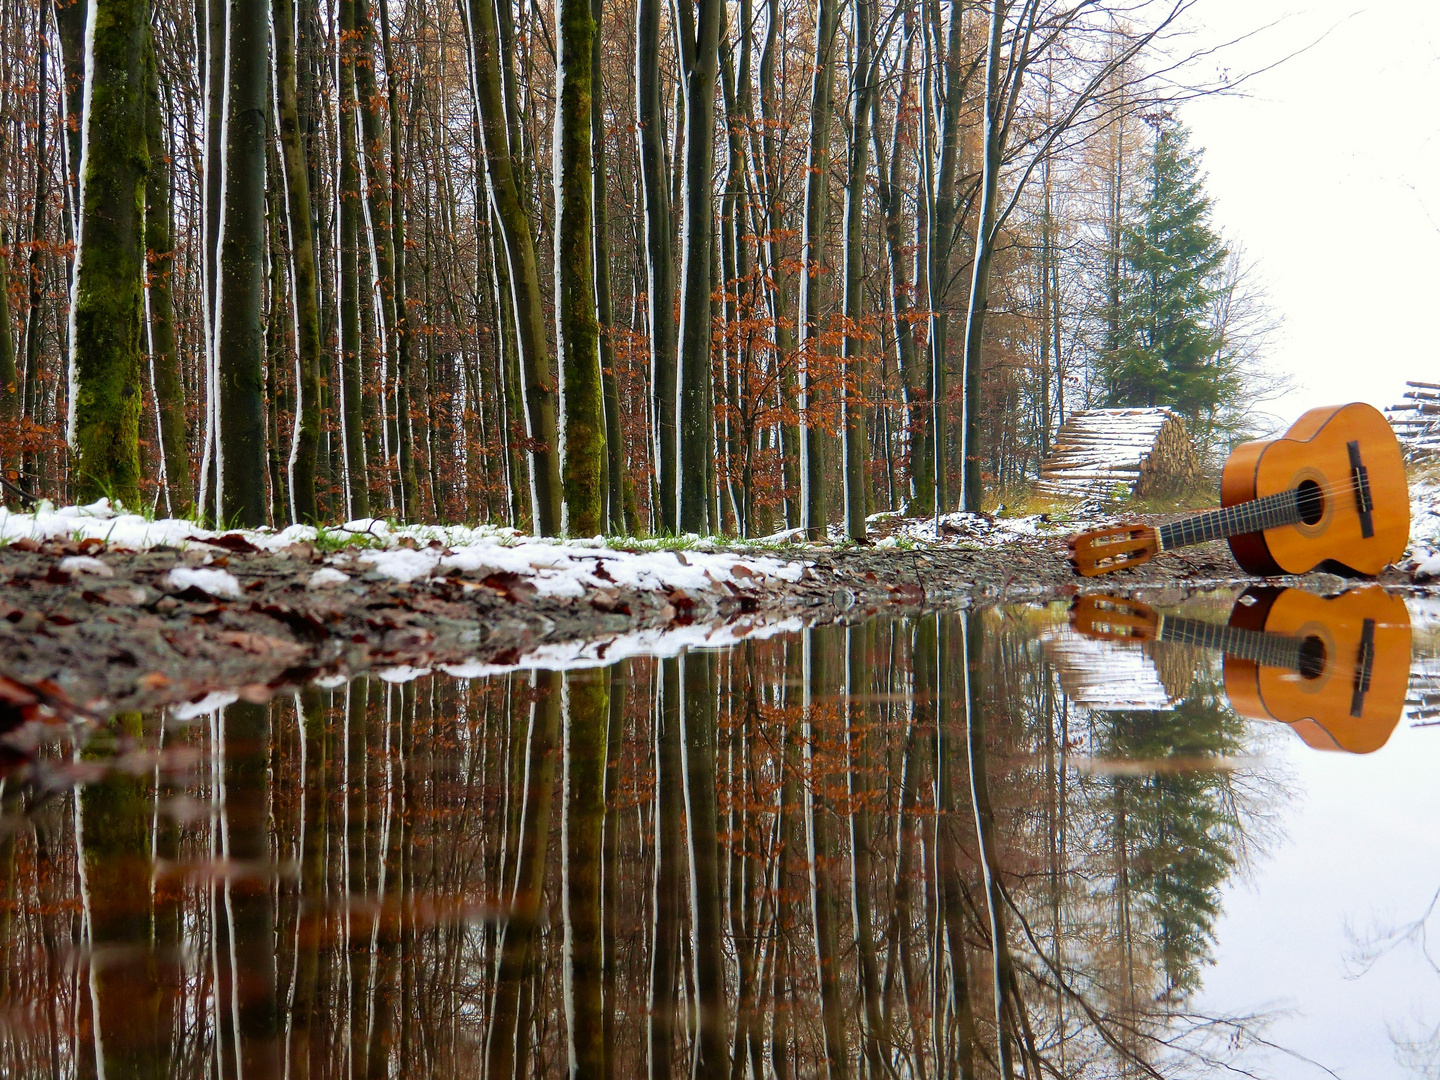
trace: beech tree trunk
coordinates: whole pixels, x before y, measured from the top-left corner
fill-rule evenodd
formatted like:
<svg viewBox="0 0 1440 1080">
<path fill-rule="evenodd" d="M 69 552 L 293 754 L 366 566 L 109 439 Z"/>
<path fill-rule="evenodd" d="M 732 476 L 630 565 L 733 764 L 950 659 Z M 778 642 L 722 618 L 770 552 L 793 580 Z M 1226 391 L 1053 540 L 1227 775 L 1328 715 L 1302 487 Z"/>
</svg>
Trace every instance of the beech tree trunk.
<svg viewBox="0 0 1440 1080">
<path fill-rule="evenodd" d="M 340 151 L 339 186 L 340 250 L 339 286 L 342 418 L 349 514 L 352 519 L 369 517 L 368 473 L 363 416 L 363 389 L 361 358 L 359 255 L 358 250 L 361 216 L 355 99 L 354 0 L 338 0 L 338 21 L 340 37 L 338 122 Z"/>
<path fill-rule="evenodd" d="M 148 165 L 144 56 L 149 33 L 149 0 L 94 0 L 96 22 L 107 27 L 104 34 L 87 35 L 87 95 L 82 132 L 84 169 L 80 179 L 80 230 L 72 320 L 69 440 L 73 451 L 75 496 L 82 504 L 106 495 L 136 509 L 140 501 L 138 435 L 142 396 L 141 346 L 144 188 Z M 89 123 L 98 114 L 104 118 L 102 123 Z"/>
<path fill-rule="evenodd" d="M 555 237 L 557 347 L 563 420 L 561 437 L 564 495 L 563 528 L 567 534 L 587 537 L 603 533 L 605 526 L 606 475 L 605 432 L 594 274 L 594 238 L 592 216 L 592 66 L 596 29 L 589 0 L 561 0 L 558 18 L 559 48 L 559 95 L 555 137 L 557 227 Z"/>
<path fill-rule="evenodd" d="M 713 184 L 715 109 L 719 35 L 724 0 L 696 0 L 692 13 L 690 0 L 681 0 L 679 23 L 685 96 L 686 123 L 679 371 L 676 407 L 679 431 L 677 494 L 677 518 L 680 531 L 702 533 L 713 531 L 710 517 L 713 500 L 709 469 L 714 452 L 709 405 L 711 377 L 711 308 L 714 196 Z"/>
<path fill-rule="evenodd" d="M 658 520 L 651 523 L 654 531 L 676 532 L 676 420 L 674 407 L 677 379 L 676 328 L 674 308 L 675 278 L 666 139 L 661 93 L 660 38 L 662 0 L 637 0 L 636 99 L 639 159 L 644 199 L 651 375 L 653 450 L 657 483 Z"/>
<path fill-rule="evenodd" d="M 512 158 L 500 69 L 499 38 L 494 7 L 489 0 L 468 0 L 477 110 L 483 134 L 487 176 L 506 250 L 522 374 L 531 454 L 531 479 L 535 529 L 538 535 L 557 535 L 561 527 L 561 488 L 555 380 L 550 368 L 544 309 L 530 223 Z"/>
<path fill-rule="evenodd" d="M 846 194 L 844 295 L 846 330 L 844 346 L 845 376 L 843 384 L 845 505 L 847 536 L 862 543 L 866 537 L 866 517 L 869 511 L 869 442 L 861 362 L 866 348 L 860 326 L 864 313 L 863 274 L 864 210 L 868 171 L 873 87 L 872 56 L 873 13 L 870 0 L 852 0 L 852 104 L 849 165 Z"/>
<path fill-rule="evenodd" d="M 279 130 L 287 201 L 287 218 L 295 310 L 297 370 L 295 431 L 289 465 L 294 517 L 298 522 L 320 524 L 320 515 L 315 485 L 316 463 L 321 430 L 320 385 L 321 347 L 318 292 L 308 170 L 301 132 L 297 100 L 295 14 L 293 0 L 273 0 L 274 57 Z"/>
<path fill-rule="evenodd" d="M 818 0 L 809 138 L 802 258 L 803 267 L 798 324 L 800 343 L 801 464 L 805 530 L 810 541 L 825 540 L 828 513 L 825 492 L 825 433 L 819 409 L 823 402 L 818 383 L 822 292 L 829 191 L 830 130 L 833 114 L 836 29 L 838 25 L 838 0 Z"/>
<path fill-rule="evenodd" d="M 220 248 L 216 354 L 220 380 L 221 439 L 217 473 L 223 523 L 254 527 L 266 524 L 265 431 L 263 401 L 265 342 L 262 325 L 265 267 L 265 215 L 264 211 L 267 92 L 267 14 L 264 5 L 248 0 L 233 0 L 228 19 L 228 75 L 223 222 Z"/>
<path fill-rule="evenodd" d="M 639 530 L 639 522 L 626 519 L 626 480 L 616 360 L 612 337 L 614 319 L 611 286 L 611 258 L 604 114 L 602 98 L 601 36 L 602 0 L 590 0 L 593 25 L 591 67 L 591 119 L 593 231 L 596 303 L 605 423 L 605 440 L 607 456 L 606 525 L 610 533 L 635 535 Z"/>
</svg>

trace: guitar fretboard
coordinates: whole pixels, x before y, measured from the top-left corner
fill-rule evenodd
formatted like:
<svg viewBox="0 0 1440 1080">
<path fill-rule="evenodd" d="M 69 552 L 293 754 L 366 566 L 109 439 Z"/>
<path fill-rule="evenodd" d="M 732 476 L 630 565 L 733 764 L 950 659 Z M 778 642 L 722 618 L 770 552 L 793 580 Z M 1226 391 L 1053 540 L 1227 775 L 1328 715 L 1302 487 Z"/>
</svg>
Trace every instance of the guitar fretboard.
<svg viewBox="0 0 1440 1080">
<path fill-rule="evenodd" d="M 1299 490 L 1293 489 L 1269 496 L 1202 514 L 1177 522 L 1160 526 L 1159 533 L 1161 551 L 1298 523 L 1302 520 Z"/>
<path fill-rule="evenodd" d="M 1250 660 L 1263 666 L 1301 671 L 1303 666 L 1303 641 L 1299 638 L 1268 632 L 1242 629 L 1189 618 L 1163 617 L 1159 631 L 1159 639 L 1219 650 L 1231 655 Z"/>
</svg>

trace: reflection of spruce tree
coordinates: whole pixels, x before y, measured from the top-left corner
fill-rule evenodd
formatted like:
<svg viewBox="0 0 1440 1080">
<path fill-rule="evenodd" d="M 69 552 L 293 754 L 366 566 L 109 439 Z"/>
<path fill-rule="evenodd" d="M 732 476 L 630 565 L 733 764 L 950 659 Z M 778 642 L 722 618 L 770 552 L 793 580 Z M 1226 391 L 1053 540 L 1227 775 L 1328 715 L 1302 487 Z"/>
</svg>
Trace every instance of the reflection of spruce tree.
<svg viewBox="0 0 1440 1080">
<path fill-rule="evenodd" d="M 1185 767 L 1185 760 L 1234 754 L 1242 748 L 1244 724 L 1224 706 L 1213 683 L 1170 712 L 1109 713 L 1097 718 L 1102 756 L 1123 761 L 1159 763 L 1157 770 L 1141 776 L 1112 777 L 1117 900 L 1132 919 L 1143 918 L 1146 923 L 1129 927 L 1127 932 L 1151 937 L 1165 974 L 1164 997 L 1183 997 L 1200 986 L 1199 968 L 1208 961 L 1214 921 L 1219 911 L 1219 889 L 1235 865 L 1238 841 L 1228 772 Z M 1166 771 L 1167 759 L 1179 767 Z"/>
</svg>

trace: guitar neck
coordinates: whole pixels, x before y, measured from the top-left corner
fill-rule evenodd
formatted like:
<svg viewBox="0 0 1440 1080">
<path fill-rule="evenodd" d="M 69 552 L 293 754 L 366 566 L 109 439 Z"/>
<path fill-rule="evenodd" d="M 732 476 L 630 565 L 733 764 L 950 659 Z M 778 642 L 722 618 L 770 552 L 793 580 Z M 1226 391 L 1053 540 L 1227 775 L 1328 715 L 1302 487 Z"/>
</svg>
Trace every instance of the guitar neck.
<svg viewBox="0 0 1440 1080">
<path fill-rule="evenodd" d="M 1189 618 L 1162 616 L 1157 636 L 1161 640 L 1214 649 L 1269 667 L 1300 671 L 1306 666 L 1302 639 L 1263 631 L 1242 629 Z"/>
<path fill-rule="evenodd" d="M 1195 516 L 1159 527 L 1159 546 L 1162 551 L 1298 523 L 1302 520 L 1300 491 L 1294 489 Z"/>
</svg>

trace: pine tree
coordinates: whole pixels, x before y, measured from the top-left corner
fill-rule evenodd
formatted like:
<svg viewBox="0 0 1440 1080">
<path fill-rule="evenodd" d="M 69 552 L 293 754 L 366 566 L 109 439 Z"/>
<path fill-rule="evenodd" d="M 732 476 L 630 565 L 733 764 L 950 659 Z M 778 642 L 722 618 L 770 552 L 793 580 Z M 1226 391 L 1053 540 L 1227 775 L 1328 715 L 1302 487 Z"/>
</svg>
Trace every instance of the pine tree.
<svg viewBox="0 0 1440 1080">
<path fill-rule="evenodd" d="M 1197 418 L 1240 392 L 1239 381 L 1221 354 L 1221 338 L 1209 318 L 1227 253 L 1223 241 L 1209 226 L 1211 203 L 1205 192 L 1199 151 L 1189 148 L 1187 131 L 1177 122 L 1167 120 L 1158 124 L 1148 169 L 1148 187 L 1122 231 L 1121 246 L 1124 263 L 1120 293 L 1119 339 L 1114 350 L 1101 361 L 1108 404 L 1126 406 L 1170 405 L 1189 418 Z"/>
</svg>

